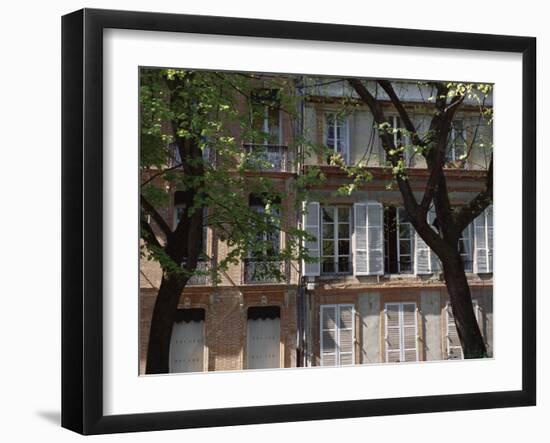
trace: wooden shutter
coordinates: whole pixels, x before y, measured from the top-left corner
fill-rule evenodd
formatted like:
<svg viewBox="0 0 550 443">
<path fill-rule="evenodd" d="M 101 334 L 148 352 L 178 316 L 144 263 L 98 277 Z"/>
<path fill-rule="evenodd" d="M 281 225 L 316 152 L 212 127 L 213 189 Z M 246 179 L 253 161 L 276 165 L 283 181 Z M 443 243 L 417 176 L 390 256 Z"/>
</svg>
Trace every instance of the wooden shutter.
<svg viewBox="0 0 550 443">
<path fill-rule="evenodd" d="M 492 272 L 493 252 L 492 253 L 493 243 L 493 215 L 492 206 L 490 206 L 474 220 L 474 273 L 488 273 Z"/>
<path fill-rule="evenodd" d="M 169 373 L 190 372 L 202 372 L 204 369 L 204 321 L 182 321 L 173 324 L 169 355 Z"/>
<path fill-rule="evenodd" d="M 320 315 L 321 319 L 320 332 L 320 342 L 321 366 L 335 366 L 337 362 L 337 309 L 336 305 L 322 305 Z"/>
<path fill-rule="evenodd" d="M 384 226 L 383 207 L 381 203 L 377 202 L 367 202 L 367 219 L 366 223 L 367 229 L 367 271 L 368 275 L 384 275 L 384 240 L 383 236 L 384 232 Z"/>
<path fill-rule="evenodd" d="M 318 202 L 310 202 L 305 204 L 305 211 L 303 224 L 304 226 L 304 230 L 316 239 L 305 242 L 305 249 L 307 247 L 309 256 L 317 260 L 315 262 L 307 263 L 304 261 L 303 266 L 304 272 L 304 276 L 319 276 L 320 274 L 320 210 Z"/>
<path fill-rule="evenodd" d="M 386 362 L 399 362 L 418 361 L 418 349 L 417 310 L 416 303 L 411 302 L 405 303 L 387 303 L 385 306 L 385 336 Z"/>
<path fill-rule="evenodd" d="M 368 253 L 367 242 L 367 205 L 364 203 L 356 203 L 354 206 L 354 225 L 353 248 L 353 255 L 354 275 L 360 276 L 364 275 L 368 275 L 367 257 Z"/>
<path fill-rule="evenodd" d="M 338 345 L 337 351 L 338 355 L 338 365 L 350 365 L 354 364 L 354 305 L 338 305 Z"/>
<path fill-rule="evenodd" d="M 246 368 L 250 369 L 280 368 L 280 318 L 259 318 L 257 319 L 248 319 L 247 344 L 247 357 L 248 363 Z"/>
<path fill-rule="evenodd" d="M 431 251 L 429 247 L 415 229 L 414 234 L 415 241 L 414 252 L 414 273 L 420 275 L 431 274 L 432 270 L 431 263 Z"/>
</svg>

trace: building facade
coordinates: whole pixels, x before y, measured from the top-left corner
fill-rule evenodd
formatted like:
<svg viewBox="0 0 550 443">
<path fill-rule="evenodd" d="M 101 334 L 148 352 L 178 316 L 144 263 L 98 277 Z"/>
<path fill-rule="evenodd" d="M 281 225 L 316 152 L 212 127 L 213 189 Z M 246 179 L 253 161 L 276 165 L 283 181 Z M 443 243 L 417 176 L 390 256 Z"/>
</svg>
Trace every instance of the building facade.
<svg viewBox="0 0 550 443">
<path fill-rule="evenodd" d="M 244 152 L 254 152 L 270 165 L 260 171 L 287 197 L 282 203 L 281 224 L 285 227 L 295 227 L 305 230 L 313 238 L 305 244 L 312 259 L 305 262 L 276 261 L 277 252 L 287 241 L 285 230 L 267 240 L 274 245 L 264 255 L 273 257 L 268 266 L 276 266 L 285 278 L 278 280 L 262 271 L 267 261 L 251 255 L 221 273 L 216 283 L 207 275 L 194 275 L 181 295 L 177 320 L 173 326 L 170 356 L 170 372 L 189 372 L 407 362 L 463 358 L 439 261 L 412 226 L 402 206 L 402 198 L 392 179 L 372 116 L 367 107 L 358 103 L 346 82 L 299 77 L 298 123 L 276 106 L 266 105 L 264 117 L 257 123 L 268 136 L 264 141 L 240 140 Z M 465 102 L 453 121 L 445 171 L 451 204 L 459 206 L 468 202 L 484 188 L 492 141 L 491 123 L 483 119 L 475 102 Z M 479 326 L 487 346 L 489 357 L 493 355 L 493 318 L 492 207 L 490 207 L 461 234 L 460 247 Z M 144 373 L 150 319 L 161 277 L 160 267 L 153 261 L 141 260 L 140 272 L 140 373 Z M 415 152 L 389 99 L 380 93 L 382 104 L 393 127 L 395 144 L 403 146 L 408 178 L 415 193 L 422 195 L 429 174 L 422 156 Z M 430 108 L 426 101 L 427 88 L 411 83 L 396 84 L 419 132 L 428 131 Z M 305 150 L 301 145 L 304 138 L 338 155 L 346 164 L 365 166 L 373 177 L 348 194 L 336 192 L 350 181 L 348 175 L 327 156 L 327 150 Z M 206 259 L 198 266 L 207 269 L 228 253 L 228 247 L 211 227 L 205 226 L 202 241 Z M 309 168 L 319 168 L 326 179 L 311 189 L 301 211 L 296 209 L 295 182 Z M 178 221 L 178 192 L 173 190 L 171 205 L 163 212 L 167 220 Z M 262 200 L 251 190 L 246 190 L 251 208 L 262 211 Z M 344 97 L 351 98 L 352 105 L 342 105 Z M 435 216 L 430 212 L 428 221 L 434 224 Z"/>
</svg>

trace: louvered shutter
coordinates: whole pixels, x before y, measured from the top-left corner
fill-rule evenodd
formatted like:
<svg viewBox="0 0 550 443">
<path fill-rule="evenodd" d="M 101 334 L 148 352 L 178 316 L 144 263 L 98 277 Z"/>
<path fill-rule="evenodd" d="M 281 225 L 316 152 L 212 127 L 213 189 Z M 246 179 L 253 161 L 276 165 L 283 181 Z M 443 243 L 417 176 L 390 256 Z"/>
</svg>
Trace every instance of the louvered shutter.
<svg viewBox="0 0 550 443">
<path fill-rule="evenodd" d="M 338 361 L 339 365 L 350 365 L 354 364 L 354 309 L 353 305 L 338 305 L 338 318 L 339 322 L 338 329 Z"/>
<path fill-rule="evenodd" d="M 320 342 L 321 366 L 335 366 L 337 362 L 337 309 L 336 305 L 321 305 L 321 326 L 320 334 L 321 332 Z"/>
<path fill-rule="evenodd" d="M 404 303 L 401 305 L 402 317 L 402 361 L 408 362 L 413 361 L 418 361 L 417 332 L 417 312 L 416 303 Z"/>
<path fill-rule="evenodd" d="M 442 268 L 440 260 L 433 250 L 430 249 L 431 254 L 431 273 L 435 274 L 436 273 L 440 272 Z M 437 233 L 437 231 L 433 224 L 436 218 L 435 208 L 432 206 L 428 213 L 428 222 L 430 227 Z"/>
<path fill-rule="evenodd" d="M 388 303 L 385 307 L 385 336 L 386 362 L 399 362 L 418 361 L 418 349 L 417 310 L 416 303 Z"/>
<path fill-rule="evenodd" d="M 400 305 L 396 303 L 388 303 L 385 307 L 385 338 L 386 362 L 397 362 L 401 361 L 401 338 L 400 315 Z"/>
<path fill-rule="evenodd" d="M 493 223 L 492 206 L 490 206 L 474 220 L 474 273 L 487 273 L 492 272 L 492 265 L 493 229 Z"/>
<path fill-rule="evenodd" d="M 305 206 L 304 222 L 303 223 L 305 232 L 314 237 L 314 240 L 304 242 L 310 257 L 316 259 L 316 261 L 308 263 L 304 261 L 303 266 L 304 272 L 304 276 L 320 276 L 320 228 L 320 217 L 319 202 L 308 202 Z"/>
<path fill-rule="evenodd" d="M 432 272 L 431 263 L 431 251 L 429 247 L 415 229 L 415 244 L 414 248 L 415 252 L 414 266 L 415 274 L 420 275 L 429 274 Z"/>
<path fill-rule="evenodd" d="M 384 230 L 383 221 L 384 223 L 383 211 L 383 207 L 381 203 L 375 202 L 367 202 L 367 220 L 366 224 L 367 228 L 367 269 L 368 275 L 384 275 L 384 237 L 383 239 Z"/>
<path fill-rule="evenodd" d="M 356 203 L 354 206 L 354 230 L 353 245 L 354 243 L 353 253 L 354 275 L 360 276 L 364 275 L 368 275 L 367 258 L 368 253 L 367 242 L 367 205 L 364 203 Z"/>
<path fill-rule="evenodd" d="M 487 236 L 488 258 L 488 272 L 493 272 L 493 208 L 491 204 L 486 210 L 486 216 Z"/>
</svg>

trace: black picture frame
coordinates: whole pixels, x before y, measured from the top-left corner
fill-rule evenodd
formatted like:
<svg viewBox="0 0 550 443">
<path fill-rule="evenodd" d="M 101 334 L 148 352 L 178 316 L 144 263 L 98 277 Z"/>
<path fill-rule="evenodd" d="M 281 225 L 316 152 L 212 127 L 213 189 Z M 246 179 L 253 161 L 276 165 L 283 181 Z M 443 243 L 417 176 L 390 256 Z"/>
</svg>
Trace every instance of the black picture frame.
<svg viewBox="0 0 550 443">
<path fill-rule="evenodd" d="M 62 20 L 62 350 L 62 426 L 83 434 L 94 434 L 325 419 L 525 406 L 536 405 L 536 156 L 536 38 L 524 37 L 386 28 L 158 13 L 83 9 L 64 16 Z M 522 134 L 523 256 L 522 271 L 522 388 L 516 391 L 494 392 L 300 404 L 270 405 L 263 406 L 106 416 L 103 411 L 102 339 L 103 231 L 102 191 L 103 161 L 103 87 L 103 31 L 108 28 L 307 40 L 508 52 L 522 54 Z"/>
</svg>

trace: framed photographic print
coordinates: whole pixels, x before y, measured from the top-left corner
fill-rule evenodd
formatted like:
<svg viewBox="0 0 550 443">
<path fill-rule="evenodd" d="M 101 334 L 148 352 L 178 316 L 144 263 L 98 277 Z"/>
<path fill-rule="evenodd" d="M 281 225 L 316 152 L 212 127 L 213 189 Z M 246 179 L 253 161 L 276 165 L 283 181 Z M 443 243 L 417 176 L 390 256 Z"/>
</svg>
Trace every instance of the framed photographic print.
<svg viewBox="0 0 550 443">
<path fill-rule="evenodd" d="M 535 405 L 536 397 L 535 50 L 535 38 L 217 17 L 84 9 L 62 17 L 63 185 L 62 426 L 84 434 L 92 434 Z"/>
</svg>

